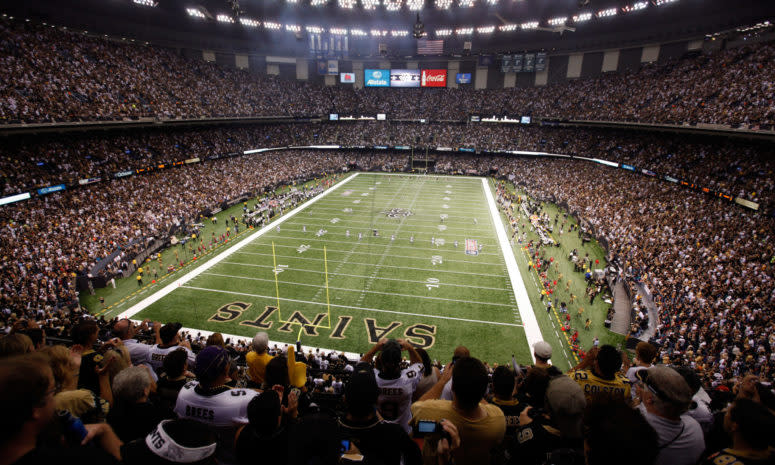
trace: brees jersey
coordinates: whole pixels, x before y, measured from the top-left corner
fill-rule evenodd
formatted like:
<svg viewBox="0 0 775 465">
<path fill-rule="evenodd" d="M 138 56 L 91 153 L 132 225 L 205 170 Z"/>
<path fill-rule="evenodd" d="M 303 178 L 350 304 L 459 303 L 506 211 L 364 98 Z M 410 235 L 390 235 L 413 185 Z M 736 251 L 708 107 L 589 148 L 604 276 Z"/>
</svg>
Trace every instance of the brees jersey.
<svg viewBox="0 0 775 465">
<path fill-rule="evenodd" d="M 585 370 L 577 370 L 569 372 L 568 375 L 577 383 L 581 386 L 588 401 L 601 397 L 608 396 L 625 400 L 629 400 L 631 396 L 631 382 L 622 374 L 617 372 L 613 379 L 608 380 L 598 377 L 591 370 L 587 369 Z"/>
<path fill-rule="evenodd" d="M 410 408 L 412 397 L 422 375 L 423 367 L 423 363 L 414 363 L 407 368 L 401 371 L 400 377 L 393 379 L 384 379 L 379 376 L 379 370 L 374 370 L 380 393 L 377 402 L 378 409 L 383 418 L 387 421 L 398 424 L 410 434 L 411 430 L 409 423 L 412 417 Z"/>
<path fill-rule="evenodd" d="M 225 427 L 249 423 L 247 415 L 248 404 L 258 393 L 252 390 L 240 389 L 231 389 L 224 387 L 222 391 L 207 395 L 201 393 L 196 388 L 199 382 L 193 381 L 186 384 L 179 393 L 174 410 L 178 417 L 192 419 L 217 427 Z"/>
<path fill-rule="evenodd" d="M 164 359 L 169 353 L 179 349 L 183 349 L 187 351 L 188 367 L 189 370 L 193 370 L 195 364 L 196 356 L 190 349 L 177 345 L 169 347 L 160 347 L 157 343 L 148 350 L 148 364 L 157 372 L 161 371 Z"/>
</svg>

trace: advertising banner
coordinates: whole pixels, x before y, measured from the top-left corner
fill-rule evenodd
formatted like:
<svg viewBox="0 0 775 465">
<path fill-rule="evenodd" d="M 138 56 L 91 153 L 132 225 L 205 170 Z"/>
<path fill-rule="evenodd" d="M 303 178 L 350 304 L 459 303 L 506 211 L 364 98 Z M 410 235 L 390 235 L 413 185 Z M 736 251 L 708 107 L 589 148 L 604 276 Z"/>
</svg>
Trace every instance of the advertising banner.
<svg viewBox="0 0 775 465">
<path fill-rule="evenodd" d="M 56 185 L 38 189 L 37 192 L 40 195 L 44 195 L 56 192 L 65 190 L 65 184 L 58 184 L 60 185 Z"/>
<path fill-rule="evenodd" d="M 340 73 L 340 82 L 343 83 L 355 83 L 355 73 Z"/>
<path fill-rule="evenodd" d="M 392 69 L 390 72 L 390 87 L 420 87 L 421 74 L 419 69 Z"/>
<path fill-rule="evenodd" d="M 390 87 L 390 70 L 386 69 L 364 69 L 364 83 L 365 87 Z"/>
<path fill-rule="evenodd" d="M 471 82 L 471 73 L 457 73 L 456 76 L 456 83 L 459 84 L 470 84 Z"/>
<path fill-rule="evenodd" d="M 423 69 L 421 72 L 421 87 L 446 87 L 447 83 L 447 70 L 443 69 Z"/>
</svg>

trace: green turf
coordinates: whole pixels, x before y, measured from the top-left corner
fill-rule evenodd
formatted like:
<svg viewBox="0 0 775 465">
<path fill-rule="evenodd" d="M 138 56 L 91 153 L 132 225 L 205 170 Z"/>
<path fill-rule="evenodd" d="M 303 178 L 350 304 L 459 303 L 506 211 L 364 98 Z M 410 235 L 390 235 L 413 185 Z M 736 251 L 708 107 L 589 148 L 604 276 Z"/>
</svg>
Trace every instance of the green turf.
<svg viewBox="0 0 775 465">
<path fill-rule="evenodd" d="M 364 352 L 383 331 L 388 337 L 409 337 L 413 342 L 427 347 L 432 358 L 447 360 L 456 345 L 468 345 L 473 355 L 491 362 L 506 363 L 514 352 L 521 363 L 530 362 L 530 353 L 500 249 L 479 178 L 418 176 L 388 176 L 361 174 L 322 199 L 249 244 L 133 317 L 182 322 L 184 326 L 251 337 L 258 330 L 268 330 L 271 340 L 292 343 L 300 336 L 302 344 L 359 353 Z M 95 296 L 82 295 L 82 304 L 107 316 L 116 315 L 254 232 L 250 230 L 167 276 L 168 263 L 191 260 L 194 255 L 180 245 L 163 252 L 163 271 L 153 285 L 147 272 L 142 286 L 138 286 L 133 276 L 117 282 L 117 289 L 100 289 Z M 539 291 L 527 269 L 527 259 L 517 243 L 513 251 L 544 337 L 555 349 L 554 363 L 563 370 L 575 363 L 562 334 L 555 335 L 556 317 L 545 312 Z M 574 246 L 602 260 L 604 253 L 598 246 L 582 245 L 576 236 L 562 237 L 557 259 L 562 273 L 574 281 L 571 291 L 583 296 L 583 276 L 572 272 L 566 255 Z M 581 333 L 585 347 L 596 334 L 602 342 L 619 343 L 622 338 L 603 329 L 602 322 L 607 306 L 599 297 L 584 315 L 592 317 L 593 331 Z M 202 237 L 225 231 L 223 219 L 232 214 L 241 216 L 240 204 L 218 215 L 221 221 L 215 226 L 208 220 Z M 465 239 L 474 239 L 483 245 L 480 255 L 465 254 Z M 394 207 L 412 211 L 411 216 L 391 218 L 385 214 Z M 283 324 L 295 315 L 297 321 L 310 321 L 303 332 L 299 324 Z M 98 296 L 105 296 L 107 308 L 101 309 Z M 431 244 L 431 238 L 444 239 L 444 245 Z M 275 260 L 282 270 L 275 281 Z M 556 207 L 547 204 L 546 209 L 553 215 Z M 326 267 L 329 281 L 327 306 Z M 315 235 L 321 228 L 327 231 L 321 236 Z M 442 224 L 440 214 L 449 215 Z M 371 233 L 378 228 L 379 238 Z"/>
</svg>

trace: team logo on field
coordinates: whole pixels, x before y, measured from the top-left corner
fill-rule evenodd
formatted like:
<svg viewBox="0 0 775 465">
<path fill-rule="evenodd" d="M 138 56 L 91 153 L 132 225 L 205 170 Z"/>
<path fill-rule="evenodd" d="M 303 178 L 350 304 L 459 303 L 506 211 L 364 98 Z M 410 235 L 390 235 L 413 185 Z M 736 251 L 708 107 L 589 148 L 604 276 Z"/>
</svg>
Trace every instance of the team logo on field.
<svg viewBox="0 0 775 465">
<path fill-rule="evenodd" d="M 398 208 L 394 208 L 389 210 L 381 212 L 390 218 L 398 218 L 407 217 L 413 215 L 413 212 L 407 209 Z"/>
</svg>

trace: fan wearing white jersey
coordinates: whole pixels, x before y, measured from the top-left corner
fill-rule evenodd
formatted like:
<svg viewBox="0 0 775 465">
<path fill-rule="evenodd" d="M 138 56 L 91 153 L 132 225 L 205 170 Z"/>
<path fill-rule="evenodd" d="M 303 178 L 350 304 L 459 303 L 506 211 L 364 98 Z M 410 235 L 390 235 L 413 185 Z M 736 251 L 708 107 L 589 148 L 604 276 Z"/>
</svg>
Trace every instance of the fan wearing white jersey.
<svg viewBox="0 0 775 465">
<path fill-rule="evenodd" d="M 159 373 L 162 367 L 164 359 L 168 354 L 182 347 L 187 352 L 189 367 L 194 368 L 196 357 L 192 351 L 189 342 L 185 340 L 181 341 L 178 332 L 182 325 L 179 323 L 168 323 L 159 330 L 159 338 L 162 343 L 151 346 L 148 352 L 148 359 L 147 363 L 153 368 L 155 372 Z"/>
<path fill-rule="evenodd" d="M 198 380 L 187 383 L 179 392 L 174 410 L 178 417 L 200 421 L 213 427 L 219 438 L 219 458 L 227 462 L 233 458 L 233 444 L 236 431 L 242 425 L 249 423 L 247 411 L 249 402 L 257 395 L 256 391 L 248 389 L 233 389 L 225 385 L 231 363 L 227 351 L 219 346 L 208 346 L 197 355 L 195 372 Z"/>
<path fill-rule="evenodd" d="M 375 373 L 380 392 L 377 403 L 378 409 L 384 420 L 401 425 L 407 432 L 412 433 L 409 424 L 411 418 L 411 404 L 412 396 L 418 385 L 423 369 L 423 363 L 420 355 L 408 341 L 401 339 L 396 340 L 383 338 L 360 360 L 370 363 L 376 352 L 380 352 L 376 365 Z M 405 369 L 401 370 L 401 353 L 403 349 L 409 352 L 410 366 Z"/>
</svg>

